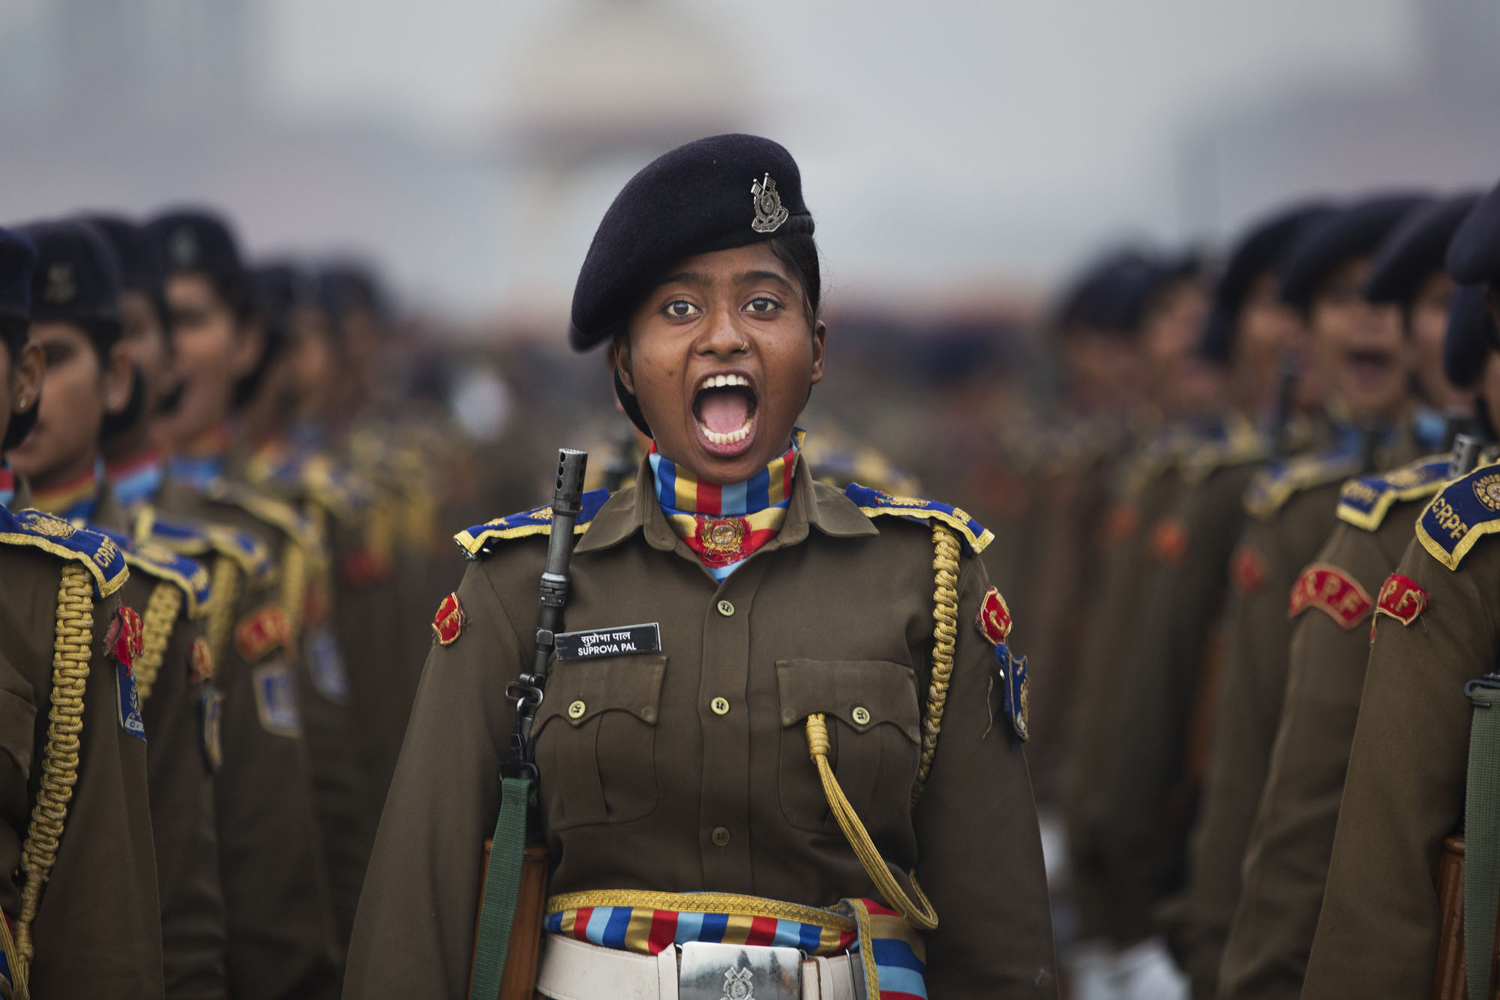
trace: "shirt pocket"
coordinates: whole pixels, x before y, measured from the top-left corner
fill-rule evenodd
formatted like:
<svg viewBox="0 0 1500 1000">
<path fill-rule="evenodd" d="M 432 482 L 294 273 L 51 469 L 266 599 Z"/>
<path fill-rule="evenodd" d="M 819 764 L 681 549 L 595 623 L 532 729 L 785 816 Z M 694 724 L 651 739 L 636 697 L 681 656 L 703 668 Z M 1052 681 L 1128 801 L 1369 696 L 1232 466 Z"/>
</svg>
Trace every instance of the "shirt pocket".
<svg viewBox="0 0 1500 1000">
<path fill-rule="evenodd" d="M 662 681 L 666 662 L 664 653 L 554 662 L 545 695 L 535 721 L 535 738 L 542 799 L 551 831 L 586 825 L 623 823 L 649 816 L 657 806 L 658 792 L 654 752 Z"/>
<path fill-rule="evenodd" d="M 809 755 L 805 725 L 809 714 L 824 714 L 830 738 L 829 759 L 841 788 L 866 826 L 873 831 L 908 822 L 911 795 L 918 764 L 920 710 L 914 673 L 909 667 L 895 662 L 794 659 L 776 662 L 781 729 L 778 780 L 782 811 L 792 827 L 819 832 L 837 831 L 816 767 Z"/>
</svg>

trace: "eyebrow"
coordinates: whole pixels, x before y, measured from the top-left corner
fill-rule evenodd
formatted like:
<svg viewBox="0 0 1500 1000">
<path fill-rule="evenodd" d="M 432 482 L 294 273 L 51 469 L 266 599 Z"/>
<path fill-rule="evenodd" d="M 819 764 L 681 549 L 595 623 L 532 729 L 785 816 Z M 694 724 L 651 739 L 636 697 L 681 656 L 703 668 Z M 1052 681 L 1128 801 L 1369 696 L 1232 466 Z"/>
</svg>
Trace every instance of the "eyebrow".
<svg viewBox="0 0 1500 1000">
<path fill-rule="evenodd" d="M 776 272 L 763 270 L 754 270 L 739 273 L 732 278 L 735 285 L 740 285 L 769 280 L 788 288 L 792 288 L 792 283 L 784 276 Z M 657 283 L 658 288 L 669 284 L 678 283 L 693 285 L 704 285 L 711 284 L 713 279 L 708 275 L 701 272 L 686 271 L 667 276 Z"/>
</svg>

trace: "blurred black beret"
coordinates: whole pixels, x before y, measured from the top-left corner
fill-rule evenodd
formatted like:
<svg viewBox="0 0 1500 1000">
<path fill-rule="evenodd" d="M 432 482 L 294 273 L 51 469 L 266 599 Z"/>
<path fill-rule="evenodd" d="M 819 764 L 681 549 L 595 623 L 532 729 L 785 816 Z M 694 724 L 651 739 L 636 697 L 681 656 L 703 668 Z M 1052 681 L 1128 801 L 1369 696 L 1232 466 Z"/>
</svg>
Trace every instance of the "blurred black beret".
<svg viewBox="0 0 1500 1000">
<path fill-rule="evenodd" d="M 168 274 L 185 273 L 198 273 L 220 278 L 242 279 L 245 268 L 236 237 L 227 220 L 210 210 L 195 208 L 181 208 L 165 211 L 154 218 L 146 225 L 157 245 Z"/>
<path fill-rule="evenodd" d="M 97 229 L 105 239 L 115 256 L 123 289 L 156 295 L 160 290 L 166 275 L 160 249 L 144 227 L 117 215 L 99 213 L 83 215 L 82 219 Z"/>
<path fill-rule="evenodd" d="M 351 309 L 367 309 L 382 318 L 389 318 L 389 299 L 373 265 L 353 258 L 342 258 L 327 261 L 319 268 L 316 279 L 316 295 L 332 320 L 341 321 Z"/>
<path fill-rule="evenodd" d="M 0 228 L 0 318 L 28 321 L 30 317 L 30 300 L 32 276 L 36 260 L 36 249 L 25 236 L 7 229 Z"/>
<path fill-rule="evenodd" d="M 1303 203 L 1276 213 L 1255 223 L 1233 247 L 1214 288 L 1213 299 L 1201 342 L 1201 351 L 1205 357 L 1223 363 L 1230 362 L 1240 312 L 1254 282 L 1263 274 L 1276 271 L 1283 256 L 1299 234 L 1331 214 L 1333 209 L 1325 203 Z"/>
<path fill-rule="evenodd" d="M 27 224 L 16 228 L 36 246 L 37 260 L 32 277 L 31 302 L 33 322 L 61 322 L 75 324 L 87 330 L 101 356 L 108 354 L 121 335 L 119 307 L 120 277 L 114 255 L 101 233 L 91 225 L 76 219 L 62 219 Z"/>
<path fill-rule="evenodd" d="M 318 304 L 318 282 L 311 271 L 292 260 L 278 259 L 252 267 L 251 280 L 255 308 L 267 339 L 267 353 L 274 354 L 280 350 L 289 335 L 292 311 L 299 307 Z"/>
<path fill-rule="evenodd" d="M 1427 196 L 1406 193 L 1372 197 L 1354 203 L 1337 211 L 1300 233 L 1284 257 L 1280 268 L 1281 296 L 1284 302 L 1302 309 L 1310 308 L 1320 285 L 1334 270 L 1352 259 L 1371 254 L 1407 213 L 1430 200 Z"/>
<path fill-rule="evenodd" d="M 569 341 L 574 350 L 585 351 L 619 332 L 637 303 L 675 263 L 697 254 L 734 248 L 794 233 L 812 234 L 815 225 L 803 200 L 799 168 L 789 152 L 774 141 L 750 135 L 726 134 L 694 141 L 658 157 L 629 180 L 604 215 L 584 260 L 573 295 Z M 817 287 L 806 289 L 816 305 Z"/>
<path fill-rule="evenodd" d="M 1382 243 L 1373 261 L 1364 292 L 1370 302 L 1409 305 L 1427 278 L 1442 271 L 1449 242 L 1459 225 L 1478 200 L 1478 193 L 1466 193 L 1415 208 L 1403 218 Z"/>
<path fill-rule="evenodd" d="M 1446 264 L 1449 273 L 1459 284 L 1476 284 L 1500 280 L 1500 184 L 1474 206 L 1453 235 L 1449 245 Z"/>
<path fill-rule="evenodd" d="M 1134 246 L 1122 246 L 1109 251 L 1086 266 L 1066 287 L 1055 310 L 1053 327 L 1063 334 L 1085 330 L 1131 337 L 1136 332 L 1141 312 L 1159 277 L 1158 264 L 1145 249 Z"/>
<path fill-rule="evenodd" d="M 1484 285 L 1463 285 L 1457 289 L 1451 303 L 1443 347 L 1443 364 L 1445 376 L 1452 384 L 1460 388 L 1471 388 L 1480 380 L 1484 363 L 1489 351 L 1500 349 L 1492 318 L 1484 301 Z"/>
</svg>

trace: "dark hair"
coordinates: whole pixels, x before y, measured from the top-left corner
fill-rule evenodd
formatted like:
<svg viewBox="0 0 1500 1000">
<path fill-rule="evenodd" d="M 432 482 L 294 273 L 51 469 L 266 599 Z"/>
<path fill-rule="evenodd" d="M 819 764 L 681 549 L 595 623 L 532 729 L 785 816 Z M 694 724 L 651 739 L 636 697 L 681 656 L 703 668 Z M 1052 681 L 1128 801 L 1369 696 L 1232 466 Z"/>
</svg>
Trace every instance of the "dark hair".
<svg viewBox="0 0 1500 1000">
<path fill-rule="evenodd" d="M 18 316 L 5 315 L 0 317 L 0 340 L 4 341 L 10 361 L 13 365 L 19 362 L 22 350 L 28 339 L 29 321 Z"/>
<path fill-rule="evenodd" d="M 800 282 L 804 291 L 804 303 L 811 323 L 816 323 L 819 313 L 821 294 L 821 277 L 819 253 L 814 237 L 809 233 L 793 233 L 768 240 L 767 247 L 792 273 Z"/>
</svg>

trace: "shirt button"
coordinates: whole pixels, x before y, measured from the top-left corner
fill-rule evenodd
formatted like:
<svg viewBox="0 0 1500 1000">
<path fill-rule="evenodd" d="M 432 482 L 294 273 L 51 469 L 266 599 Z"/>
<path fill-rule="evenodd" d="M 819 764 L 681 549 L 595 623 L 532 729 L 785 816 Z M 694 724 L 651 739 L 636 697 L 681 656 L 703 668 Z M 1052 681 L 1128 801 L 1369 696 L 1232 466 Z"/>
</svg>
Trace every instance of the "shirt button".
<svg viewBox="0 0 1500 1000">
<path fill-rule="evenodd" d="M 720 614 L 725 617 L 729 617 L 733 615 L 735 610 L 733 604 L 726 600 L 720 600 L 717 604 L 717 609 Z"/>
<path fill-rule="evenodd" d="M 727 699 L 720 697 L 714 697 L 710 704 L 711 709 L 716 715 L 723 716 L 728 714 L 730 710 L 730 705 Z"/>
<path fill-rule="evenodd" d="M 868 710 L 862 706 L 856 706 L 851 713 L 853 721 L 858 725 L 862 726 L 867 724 L 871 721 L 871 716 Z"/>
<path fill-rule="evenodd" d="M 729 844 L 731 837 L 729 830 L 723 827 L 717 827 L 712 831 L 711 836 L 712 843 L 716 846 L 720 847 L 724 847 Z"/>
<path fill-rule="evenodd" d="M 568 706 L 567 712 L 570 718 L 575 719 L 579 719 L 585 714 L 586 706 L 582 700 L 576 700 Z"/>
</svg>

